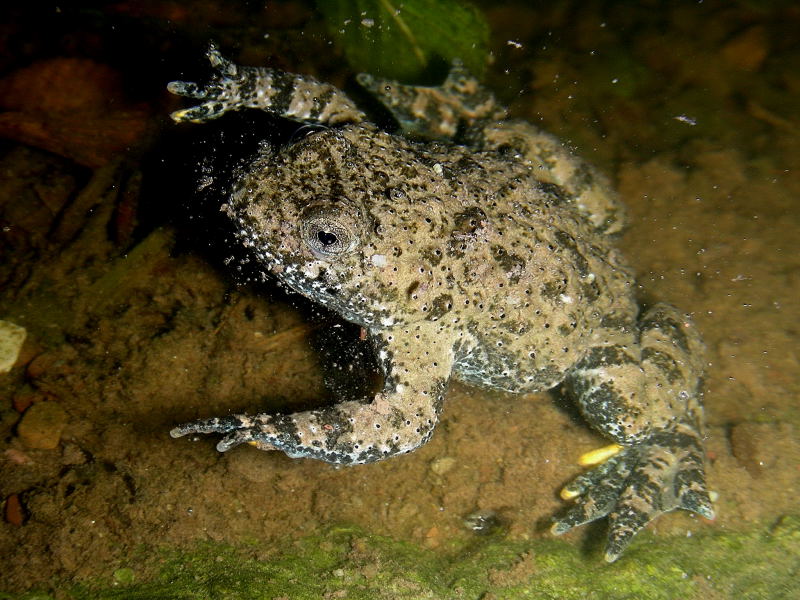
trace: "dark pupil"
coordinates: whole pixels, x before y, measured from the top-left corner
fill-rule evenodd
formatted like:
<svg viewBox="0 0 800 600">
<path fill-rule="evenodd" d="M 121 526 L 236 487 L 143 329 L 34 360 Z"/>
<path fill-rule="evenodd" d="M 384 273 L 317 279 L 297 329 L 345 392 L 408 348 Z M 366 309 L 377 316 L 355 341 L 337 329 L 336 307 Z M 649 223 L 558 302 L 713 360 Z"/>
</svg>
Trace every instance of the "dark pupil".
<svg viewBox="0 0 800 600">
<path fill-rule="evenodd" d="M 325 246 L 329 246 L 335 244 L 338 240 L 338 239 L 335 233 L 324 231 L 320 231 L 317 233 L 317 237 L 321 244 Z"/>
</svg>

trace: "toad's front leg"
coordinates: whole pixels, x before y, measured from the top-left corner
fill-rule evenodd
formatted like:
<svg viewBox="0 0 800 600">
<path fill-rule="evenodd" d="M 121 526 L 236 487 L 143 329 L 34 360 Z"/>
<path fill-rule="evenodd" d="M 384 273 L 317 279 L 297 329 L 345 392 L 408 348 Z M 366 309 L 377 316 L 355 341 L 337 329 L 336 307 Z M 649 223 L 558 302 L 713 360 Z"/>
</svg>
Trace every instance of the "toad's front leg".
<svg viewBox="0 0 800 600">
<path fill-rule="evenodd" d="M 233 415 L 196 421 L 175 427 L 170 433 L 174 438 L 194 433 L 219 433 L 225 436 L 217 445 L 218 450 L 225 451 L 243 443 L 250 443 L 262 450 L 279 450 L 294 458 L 312 458 L 336 464 L 359 464 L 372 462 L 411 451 L 428 441 L 438 420 L 453 361 L 451 344 L 440 334 L 427 335 L 427 324 L 382 333 L 374 338 L 384 373 L 384 388 L 370 401 L 347 401 L 325 408 L 289 414 Z M 423 353 L 413 351 L 422 340 Z M 414 344 L 404 342 L 413 338 Z"/>
<path fill-rule="evenodd" d="M 577 396 L 583 413 L 592 424 L 621 444 L 620 451 L 605 462 L 577 478 L 562 491 L 562 497 L 576 500 L 576 505 L 552 527 L 554 534 L 561 534 L 576 526 L 609 515 L 609 529 L 606 561 L 616 560 L 636 533 L 660 514 L 679 508 L 691 511 L 711 519 L 714 514 L 705 483 L 701 409 L 698 397 L 698 389 L 703 363 L 703 345 L 693 325 L 673 307 L 661 303 L 650 309 L 639 322 L 600 332 L 598 338 L 602 343 L 592 349 L 574 370 L 569 382 Z"/>
<path fill-rule="evenodd" d="M 204 122 L 221 116 L 226 112 L 248 108 L 260 109 L 273 115 L 301 122 L 320 124 L 356 123 L 364 120 L 364 113 L 358 109 L 346 94 L 334 86 L 317 80 L 309 76 L 298 75 L 267 68 L 239 66 L 223 57 L 213 42 L 205 54 L 217 73 L 204 88 L 193 82 L 171 81 L 166 88 L 174 94 L 201 100 L 201 104 L 174 112 L 170 115 L 175 122 Z"/>
</svg>

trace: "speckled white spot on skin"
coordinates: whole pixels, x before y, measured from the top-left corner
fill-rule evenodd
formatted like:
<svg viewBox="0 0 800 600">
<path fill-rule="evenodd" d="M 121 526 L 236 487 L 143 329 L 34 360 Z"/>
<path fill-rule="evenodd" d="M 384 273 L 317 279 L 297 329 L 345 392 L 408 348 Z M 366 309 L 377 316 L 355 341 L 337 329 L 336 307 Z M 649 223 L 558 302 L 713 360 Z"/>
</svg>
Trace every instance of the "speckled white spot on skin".
<svg viewBox="0 0 800 600">
<path fill-rule="evenodd" d="M 320 268 L 320 262 L 310 262 L 303 265 L 301 272 L 304 277 L 314 280 L 319 276 Z M 289 272 L 287 268 L 287 272 Z"/>
<path fill-rule="evenodd" d="M 436 174 L 441 177 L 443 174 L 443 168 L 441 164 L 437 163 L 433 165 L 433 169 Z"/>
<path fill-rule="evenodd" d="M 606 375 L 606 369 L 603 367 L 599 367 L 595 368 L 586 368 L 581 371 L 585 376 L 589 377 L 604 378 Z M 595 389 L 594 388 L 589 389 Z"/>
<path fill-rule="evenodd" d="M 379 254 L 373 254 L 370 258 L 373 265 L 379 268 L 384 268 L 387 264 L 387 259 L 385 255 Z"/>
</svg>

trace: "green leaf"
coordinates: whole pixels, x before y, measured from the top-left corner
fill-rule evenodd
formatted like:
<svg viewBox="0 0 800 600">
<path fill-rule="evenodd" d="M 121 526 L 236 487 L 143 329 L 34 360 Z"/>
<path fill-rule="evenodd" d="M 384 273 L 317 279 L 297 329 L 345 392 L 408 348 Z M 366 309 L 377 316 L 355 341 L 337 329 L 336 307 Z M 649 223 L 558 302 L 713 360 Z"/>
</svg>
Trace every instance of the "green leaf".
<svg viewBox="0 0 800 600">
<path fill-rule="evenodd" d="M 481 13 L 473 5 L 457 0 L 318 0 L 318 7 L 351 66 L 354 70 L 407 83 L 434 83 L 446 74 L 453 59 L 460 58 L 472 73 L 479 77 L 484 71 L 487 63 L 489 29 Z"/>
</svg>

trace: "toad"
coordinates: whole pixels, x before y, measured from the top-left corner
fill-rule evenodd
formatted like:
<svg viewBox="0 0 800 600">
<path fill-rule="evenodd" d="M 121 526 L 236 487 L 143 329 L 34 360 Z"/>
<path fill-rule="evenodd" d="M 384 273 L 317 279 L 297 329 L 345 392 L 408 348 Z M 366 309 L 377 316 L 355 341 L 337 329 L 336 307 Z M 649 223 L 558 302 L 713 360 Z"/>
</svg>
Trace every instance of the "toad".
<svg viewBox="0 0 800 600">
<path fill-rule="evenodd" d="M 587 422 L 615 443 L 585 460 L 594 466 L 565 487 L 562 496 L 575 502 L 551 527 L 555 535 L 607 515 L 610 523 L 605 560 L 616 561 L 633 536 L 659 514 L 679 508 L 714 518 L 704 476 L 703 420 L 700 391 L 705 349 L 692 320 L 669 304 L 638 305 L 632 275 L 612 241 L 623 225 L 624 211 L 606 179 L 552 136 L 523 121 L 507 119 L 494 97 L 457 63 L 441 87 L 414 87 L 361 75 L 358 81 L 388 109 L 399 127 L 394 132 L 380 129 L 345 92 L 310 77 L 231 63 L 212 44 L 207 55 L 217 73 L 207 86 L 178 81 L 169 84 L 169 91 L 201 102 L 172 114 L 176 122 L 204 122 L 234 110 L 250 108 L 316 127 L 308 134 L 280 147 L 266 142 L 234 178 L 222 208 L 262 272 L 364 328 L 383 374 L 383 387 L 376 395 L 291 414 L 229 415 L 182 424 L 171 431 L 173 437 L 199 433 L 223 434 L 216 448 L 223 452 L 243 443 L 341 465 L 369 463 L 412 451 L 430 439 L 442 411 L 449 380 L 516 393 L 540 392 L 561 385 L 574 399 Z"/>
</svg>

